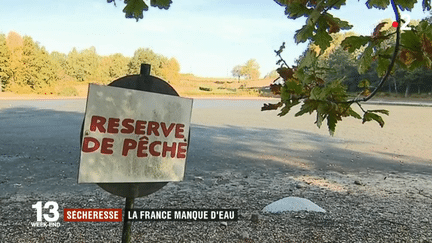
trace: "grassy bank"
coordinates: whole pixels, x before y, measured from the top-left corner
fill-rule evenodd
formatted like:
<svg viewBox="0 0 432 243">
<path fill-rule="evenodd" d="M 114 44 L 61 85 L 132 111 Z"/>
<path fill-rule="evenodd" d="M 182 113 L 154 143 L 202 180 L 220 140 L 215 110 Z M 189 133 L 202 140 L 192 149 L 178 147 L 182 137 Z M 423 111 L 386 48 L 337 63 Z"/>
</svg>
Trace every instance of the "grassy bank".
<svg viewBox="0 0 432 243">
<path fill-rule="evenodd" d="M 226 78 L 206 78 L 196 77 L 192 75 L 182 75 L 180 80 L 171 84 L 181 96 L 192 97 L 217 96 L 238 97 L 259 97 L 263 95 L 263 87 L 267 86 L 273 81 L 269 79 L 247 80 L 241 80 Z"/>
<path fill-rule="evenodd" d="M 183 97 L 216 97 L 221 98 L 225 97 L 229 98 L 238 97 L 273 97 L 270 91 L 267 87 L 272 83 L 273 79 L 241 80 L 230 78 L 213 78 L 199 77 L 189 74 L 181 74 L 180 79 L 169 83 Z M 63 82 L 54 87 L 50 87 L 42 92 L 32 93 L 30 89 L 24 90 L 15 90 L 15 92 L 0 92 L 0 99 L 24 99 L 67 98 L 83 98 L 87 97 L 88 85 L 91 81 L 77 83 L 71 81 L 69 82 Z M 403 94 L 380 92 L 373 98 L 376 99 L 394 101 L 432 101 L 432 94 L 428 93 L 416 94 L 418 93 L 411 94 L 407 97 Z M 358 94 L 350 93 L 350 96 L 354 97 Z"/>
<path fill-rule="evenodd" d="M 273 81 L 270 79 L 244 80 L 240 80 L 228 78 L 208 78 L 198 77 L 187 74 L 182 74 L 180 79 L 170 83 L 179 94 L 184 97 L 254 97 L 267 96 L 263 87 L 267 86 Z M 87 97 L 88 84 L 93 82 L 89 81 L 87 82 L 73 82 L 61 83 L 53 87 L 50 87 L 43 91 L 36 93 L 32 92 L 30 88 L 25 90 L 21 90 L 17 89 L 12 92 L 4 92 L 0 93 L 0 98 L 22 97 L 23 98 L 42 98 L 83 97 Z"/>
</svg>

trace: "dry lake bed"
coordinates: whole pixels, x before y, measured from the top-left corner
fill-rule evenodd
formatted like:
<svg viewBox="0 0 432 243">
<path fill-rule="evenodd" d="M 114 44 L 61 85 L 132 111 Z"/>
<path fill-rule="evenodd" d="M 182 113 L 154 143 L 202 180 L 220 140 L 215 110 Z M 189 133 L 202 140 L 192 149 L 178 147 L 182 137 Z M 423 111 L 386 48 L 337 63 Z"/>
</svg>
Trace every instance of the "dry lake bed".
<svg viewBox="0 0 432 243">
<path fill-rule="evenodd" d="M 383 129 L 376 123 L 361 124 L 361 120 L 349 119 L 338 124 L 335 136 L 331 137 L 325 126 L 319 130 L 314 123 L 314 115 L 295 118 L 293 114 L 278 118 L 277 112 L 260 112 L 261 105 L 272 100 L 234 100 L 194 99 L 191 133 L 185 181 L 177 183 L 171 183 L 152 195 L 136 200 L 136 208 L 228 208 L 239 209 L 239 221 L 222 223 L 218 222 L 135 222 L 132 228 L 132 241 L 137 242 L 432 242 L 432 107 L 378 105 L 364 105 L 366 109 L 388 109 L 390 114 Z M 85 223 L 63 222 L 62 208 L 124 208 L 124 199 L 114 196 L 91 184 L 77 184 L 79 157 L 79 135 L 85 107 L 85 99 L 63 100 L 0 100 L 0 200 L 1 214 L 0 242 L 119 242 L 121 238 L 121 223 Z M 290 212 L 274 215 L 261 212 L 263 208 L 270 203 L 288 196 L 307 198 L 326 210 L 326 213 L 304 212 Z M 31 206 L 39 201 L 56 201 L 59 205 L 61 227 L 33 228 L 30 223 L 36 221 L 36 210 Z"/>
</svg>

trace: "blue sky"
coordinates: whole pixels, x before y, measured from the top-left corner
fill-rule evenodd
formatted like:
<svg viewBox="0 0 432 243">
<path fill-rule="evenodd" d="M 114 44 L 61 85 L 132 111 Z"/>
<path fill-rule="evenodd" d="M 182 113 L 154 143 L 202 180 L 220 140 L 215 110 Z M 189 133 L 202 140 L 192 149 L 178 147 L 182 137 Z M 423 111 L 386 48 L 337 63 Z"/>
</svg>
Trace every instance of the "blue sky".
<svg viewBox="0 0 432 243">
<path fill-rule="evenodd" d="M 0 33 L 6 34 L 10 31 L 15 31 L 22 35 L 29 35 L 49 51 L 59 51 L 67 54 L 74 46 L 79 50 L 94 46 L 99 55 L 107 55 L 120 52 L 126 56 L 133 56 L 134 51 L 140 47 L 149 48 L 167 57 L 175 57 L 180 63 L 182 73 L 192 73 L 198 76 L 217 77 L 226 77 L 231 75 L 231 70 L 235 65 L 242 64 L 253 57 L 261 66 L 260 70 L 263 75 L 278 67 L 274 64 L 277 60 L 273 51 L 286 41 L 286 48 L 283 55 L 289 64 L 294 64 L 294 60 L 302 53 L 306 45 L 296 45 L 293 40 L 294 32 L 306 22 L 304 18 L 294 21 L 286 18 L 283 7 L 270 0 L 174 0 L 170 10 L 151 9 L 144 13 L 144 18 L 137 22 L 133 19 L 125 19 L 123 11 L 124 3 L 120 0 L 116 0 L 117 8 L 103 0 L 22 0 L 16 1 L 2 0 L 0 11 Z M 362 34 L 369 34 L 381 19 L 394 18 L 393 10 L 368 10 L 363 1 L 349 0 L 347 5 L 332 13 L 356 26 L 353 31 Z M 429 12 L 423 12 L 419 3 L 414 10 L 408 13 L 412 19 L 419 19 L 429 16 Z"/>
</svg>

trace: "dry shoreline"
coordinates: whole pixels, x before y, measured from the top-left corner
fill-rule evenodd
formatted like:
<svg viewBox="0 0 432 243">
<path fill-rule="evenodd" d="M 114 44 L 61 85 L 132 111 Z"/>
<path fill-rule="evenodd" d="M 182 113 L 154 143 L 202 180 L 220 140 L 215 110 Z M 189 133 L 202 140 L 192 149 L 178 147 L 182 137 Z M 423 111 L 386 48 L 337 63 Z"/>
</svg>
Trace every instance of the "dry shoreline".
<svg viewBox="0 0 432 243">
<path fill-rule="evenodd" d="M 66 96 L 46 95 L 37 95 L 33 94 L 27 95 L 19 95 L 8 93 L 0 93 L 0 100 L 64 100 L 87 99 L 87 96 L 74 96 L 70 97 Z M 388 105 L 397 105 L 420 106 L 432 106 L 432 100 L 412 99 L 387 99 L 377 98 L 368 102 L 365 104 Z M 280 99 L 271 97 L 249 96 L 218 96 L 180 96 L 186 98 L 198 99 L 211 100 L 269 100 L 280 101 Z"/>
<path fill-rule="evenodd" d="M 0 94 L 0 100 L 59 100 L 66 99 L 64 100 L 79 99 L 87 99 L 87 96 L 80 96 L 66 97 L 62 96 L 34 95 L 13 95 L 1 96 Z M 181 96 L 185 98 L 200 99 L 208 99 L 223 100 L 221 99 L 230 100 L 268 100 L 272 99 L 277 100 L 277 98 L 266 97 L 242 96 Z"/>
</svg>

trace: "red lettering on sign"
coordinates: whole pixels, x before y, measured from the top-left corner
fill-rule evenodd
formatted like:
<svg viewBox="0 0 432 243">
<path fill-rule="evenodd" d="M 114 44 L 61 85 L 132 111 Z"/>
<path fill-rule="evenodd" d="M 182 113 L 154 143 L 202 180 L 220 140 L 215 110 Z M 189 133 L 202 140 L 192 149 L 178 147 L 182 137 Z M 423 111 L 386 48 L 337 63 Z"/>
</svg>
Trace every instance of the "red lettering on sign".
<svg viewBox="0 0 432 243">
<path fill-rule="evenodd" d="M 160 141 L 157 141 L 153 142 L 150 144 L 149 151 L 152 156 L 160 156 L 160 152 L 158 152 L 155 150 L 155 146 L 157 145 L 161 145 L 161 142 Z"/>
<path fill-rule="evenodd" d="M 145 134 L 145 126 L 147 122 L 145 121 L 139 120 L 138 119 L 136 123 L 135 134 Z"/>
<path fill-rule="evenodd" d="M 184 131 L 184 129 L 185 125 L 183 124 L 176 124 L 175 134 L 175 138 L 184 138 L 184 135 L 182 134 Z"/>
<path fill-rule="evenodd" d="M 95 138 L 91 137 L 85 137 L 83 142 L 82 151 L 85 152 L 93 152 L 97 150 L 100 146 L 100 145 L 99 141 Z M 89 143 L 91 142 L 95 145 L 93 147 L 89 147 Z"/>
<path fill-rule="evenodd" d="M 137 142 L 135 140 L 131 139 L 125 139 L 124 141 L 122 153 L 123 156 L 127 156 L 130 149 L 135 149 L 137 145 Z"/>
<path fill-rule="evenodd" d="M 125 134 L 129 134 L 133 133 L 134 129 L 134 126 L 132 125 L 134 122 L 134 120 L 132 119 L 124 119 L 122 122 L 122 126 L 124 127 L 120 132 Z"/>
<path fill-rule="evenodd" d="M 158 122 L 150 121 L 149 120 L 148 126 L 147 135 L 151 135 L 152 133 L 152 132 L 156 135 L 154 136 L 159 136 L 159 130 L 158 132 L 159 127 L 159 123 Z"/>
<path fill-rule="evenodd" d="M 174 129 L 175 125 L 174 123 L 171 123 L 168 128 L 167 128 L 165 123 L 163 122 L 160 123 L 162 130 L 162 131 L 165 137 L 168 137 L 172 130 Z"/>
<path fill-rule="evenodd" d="M 107 132 L 113 134 L 119 133 L 118 132 L 119 123 L 120 119 L 116 118 L 109 118 L 108 123 L 108 125 Z"/>
<path fill-rule="evenodd" d="M 104 154 L 113 154 L 113 150 L 111 149 L 113 146 L 114 139 L 110 138 L 103 138 L 102 140 L 101 153 Z"/>
<path fill-rule="evenodd" d="M 174 131 L 174 137 L 177 139 L 184 139 L 185 125 L 181 124 L 150 121 L 136 120 L 129 118 L 122 119 L 118 118 L 107 118 L 95 115 L 91 117 L 90 131 L 95 132 L 115 134 L 121 133 L 124 134 L 130 134 L 134 133 L 138 135 L 145 135 L 137 139 L 131 139 L 127 138 L 123 140 L 122 156 L 128 156 L 130 150 L 136 150 L 137 157 L 141 158 L 150 156 L 167 158 L 166 157 L 182 159 L 186 158 L 187 148 L 188 142 L 172 142 L 172 143 L 161 141 L 149 141 L 148 135 L 169 137 Z M 82 151 L 88 153 L 97 151 L 100 147 L 101 154 L 110 155 L 114 153 L 113 147 L 115 146 L 115 138 L 103 138 L 102 141 L 92 137 L 85 137 L 83 140 Z"/>
<path fill-rule="evenodd" d="M 137 157 L 146 157 L 149 155 L 143 150 L 147 150 L 148 147 L 146 146 L 148 143 L 148 141 L 139 141 L 138 146 L 137 153 Z"/>
<path fill-rule="evenodd" d="M 168 146 L 167 142 L 163 142 L 162 157 L 167 157 L 167 152 L 171 152 L 170 153 L 171 158 L 174 158 L 175 157 L 176 147 L 176 142 L 173 142 L 171 147 Z"/>
<path fill-rule="evenodd" d="M 177 156 L 177 158 L 184 159 L 182 158 L 186 158 L 186 153 L 187 143 L 180 142 L 178 145 Z M 184 146 L 185 148 L 185 149 L 183 148 Z"/>
<path fill-rule="evenodd" d="M 92 116 L 90 128 L 90 131 L 96 131 L 96 127 L 101 133 L 105 133 L 105 130 L 104 125 L 106 121 L 106 118 L 99 116 Z"/>
</svg>

